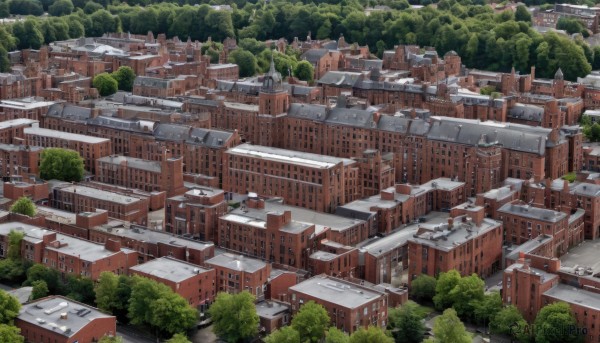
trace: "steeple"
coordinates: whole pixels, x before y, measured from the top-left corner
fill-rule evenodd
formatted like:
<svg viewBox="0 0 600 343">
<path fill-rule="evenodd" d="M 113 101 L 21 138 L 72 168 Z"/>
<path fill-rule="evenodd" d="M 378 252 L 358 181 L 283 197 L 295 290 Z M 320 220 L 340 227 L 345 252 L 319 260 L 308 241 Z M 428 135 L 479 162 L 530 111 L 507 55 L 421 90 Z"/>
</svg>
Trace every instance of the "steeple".
<svg viewBox="0 0 600 343">
<path fill-rule="evenodd" d="M 265 74 L 261 91 L 267 93 L 273 93 L 278 92 L 283 90 L 282 85 L 282 76 L 275 68 L 273 56 L 273 52 L 272 51 L 269 71 Z"/>
<path fill-rule="evenodd" d="M 557 80 L 563 80 L 564 78 L 563 72 L 562 71 L 560 67 L 559 67 L 557 71 L 554 76 L 554 79 Z"/>
</svg>

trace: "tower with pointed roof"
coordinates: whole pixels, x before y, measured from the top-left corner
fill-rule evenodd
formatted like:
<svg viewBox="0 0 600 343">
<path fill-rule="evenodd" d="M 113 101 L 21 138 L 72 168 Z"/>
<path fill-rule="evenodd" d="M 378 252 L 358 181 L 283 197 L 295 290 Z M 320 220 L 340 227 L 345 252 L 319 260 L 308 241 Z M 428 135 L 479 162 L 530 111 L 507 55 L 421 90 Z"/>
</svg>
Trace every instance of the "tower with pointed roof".
<svg viewBox="0 0 600 343">
<path fill-rule="evenodd" d="M 285 113 L 287 110 L 289 101 L 287 92 L 283 89 L 282 82 L 282 77 L 280 73 L 276 71 L 274 63 L 273 56 L 271 56 L 270 70 L 265 74 L 259 96 L 259 113 L 265 115 L 276 116 Z"/>
<path fill-rule="evenodd" d="M 256 144 L 271 146 L 276 146 L 281 142 L 282 134 L 283 120 L 289 106 L 289 97 L 287 91 L 283 89 L 282 80 L 282 76 L 275 68 L 272 54 L 269 71 L 264 76 L 262 85 L 259 94 L 259 102 L 258 123 L 260 130 L 259 139 L 255 140 Z"/>
<path fill-rule="evenodd" d="M 562 71 L 560 66 L 554 76 L 553 86 L 554 90 L 554 97 L 557 98 L 562 98 L 564 95 L 564 84 L 565 86 L 564 80 L 564 76 Z"/>
</svg>

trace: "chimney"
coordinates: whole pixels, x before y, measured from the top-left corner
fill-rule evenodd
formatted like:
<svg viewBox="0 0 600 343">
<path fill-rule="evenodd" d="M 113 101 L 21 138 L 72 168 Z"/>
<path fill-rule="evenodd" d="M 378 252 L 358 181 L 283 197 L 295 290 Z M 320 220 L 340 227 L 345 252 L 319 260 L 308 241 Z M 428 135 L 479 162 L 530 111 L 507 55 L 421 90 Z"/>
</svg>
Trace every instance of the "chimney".
<svg viewBox="0 0 600 343">
<path fill-rule="evenodd" d="M 400 194 L 409 195 L 411 194 L 412 188 L 409 184 L 396 184 L 395 189 L 396 187 L 396 192 Z"/>
<path fill-rule="evenodd" d="M 68 315 L 67 312 L 64 312 L 60 314 L 60 319 L 62 320 L 66 320 L 68 319 Z"/>
<path fill-rule="evenodd" d="M 453 221 L 454 221 L 452 217 L 448 217 L 448 219 L 447 220 L 449 229 L 451 229 L 453 226 Z"/>
<path fill-rule="evenodd" d="M 118 240 L 112 239 L 108 239 L 105 243 L 105 249 L 112 252 L 117 252 L 121 250 L 121 242 Z"/>
</svg>

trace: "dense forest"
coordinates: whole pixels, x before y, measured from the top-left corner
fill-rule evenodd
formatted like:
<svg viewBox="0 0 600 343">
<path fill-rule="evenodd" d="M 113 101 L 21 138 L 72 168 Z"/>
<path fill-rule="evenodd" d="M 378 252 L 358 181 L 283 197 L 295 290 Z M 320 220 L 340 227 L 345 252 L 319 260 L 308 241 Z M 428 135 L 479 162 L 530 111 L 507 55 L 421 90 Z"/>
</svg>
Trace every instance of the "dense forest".
<svg viewBox="0 0 600 343">
<path fill-rule="evenodd" d="M 260 55 L 265 46 L 257 41 L 282 38 L 292 41 L 296 36 L 303 40 L 310 34 L 313 39 L 337 38 L 344 34 L 346 41 L 368 46 L 373 54 L 380 57 L 385 49 L 389 49 L 398 44 L 415 44 L 435 47 L 440 55 L 452 50 L 461 55 L 467 67 L 508 72 L 513 66 L 517 71 L 528 73 L 532 65 L 536 65 L 536 76 L 551 77 L 560 66 L 566 78 L 572 80 L 600 67 L 600 48 L 591 48 L 581 37 L 573 39 L 557 33 L 540 34 L 531 27 L 531 15 L 524 6 L 519 6 L 516 12 L 508 11 L 497 13 L 479 0 L 441 0 L 435 5 L 413 10 L 406 0 L 361 1 L 357 0 L 331 0 L 320 2 L 277 0 L 251 2 L 232 0 L 226 2 L 234 9 L 217 11 L 205 3 L 168 3 L 149 0 L 130 0 L 125 3 L 107 0 L 99 2 L 80 0 L 8 0 L 0 3 L 0 18 L 16 14 L 37 15 L 47 11 L 48 16 L 28 18 L 15 24 L 0 26 L 0 69 L 7 70 L 6 50 L 36 48 L 53 41 L 84 36 L 99 36 L 106 32 L 123 31 L 135 34 L 166 33 L 168 37 L 205 41 L 209 37 L 218 42 L 228 37 L 237 38 L 243 49 L 251 53 L 257 62 L 257 71 L 262 71 L 266 66 Z M 391 10 L 365 13 L 365 8 L 374 5 L 388 5 Z M 562 23 L 574 28 L 568 31 L 578 31 L 578 23 Z M 241 51 L 237 55 L 249 56 Z"/>
</svg>

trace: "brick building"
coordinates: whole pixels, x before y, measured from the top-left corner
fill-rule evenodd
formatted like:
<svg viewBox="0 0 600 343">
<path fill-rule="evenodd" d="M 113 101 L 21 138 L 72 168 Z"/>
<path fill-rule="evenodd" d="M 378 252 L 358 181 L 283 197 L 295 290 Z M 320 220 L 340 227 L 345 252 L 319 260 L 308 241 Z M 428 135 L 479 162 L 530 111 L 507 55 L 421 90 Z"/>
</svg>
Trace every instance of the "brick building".
<svg viewBox="0 0 600 343">
<path fill-rule="evenodd" d="M 426 274 L 432 276 L 455 269 L 463 275 L 470 275 L 474 273 L 484 277 L 491 275 L 500 269 L 502 257 L 502 224 L 493 220 L 484 218 L 483 207 L 478 210 L 456 217 L 450 216 L 446 225 L 435 225 L 421 224 L 413 238 L 409 239 L 408 249 L 409 253 L 409 282 L 419 275 Z"/>
<path fill-rule="evenodd" d="M 96 159 L 95 180 L 105 183 L 112 184 L 129 188 L 136 188 L 147 192 L 160 191 L 166 192 L 168 196 L 173 196 L 181 194 L 185 192 L 183 184 L 183 158 L 168 158 L 161 161 L 153 161 L 130 157 L 115 155 L 111 155 Z"/>
<path fill-rule="evenodd" d="M 16 118 L 18 119 L 8 120 L 0 122 L 0 143 L 7 144 L 20 144 L 25 142 L 23 142 L 25 135 L 25 128 L 31 128 L 37 125 L 39 121 L 25 118 Z M 35 144 L 24 143 L 30 145 L 37 145 Z"/>
<path fill-rule="evenodd" d="M 58 131 L 36 127 L 24 128 L 24 144 L 31 146 L 38 146 L 46 148 L 64 148 L 76 151 L 83 158 L 85 169 L 93 174 L 96 172 L 95 167 L 95 161 L 99 158 L 110 155 L 111 151 L 111 144 L 110 140 L 106 139 L 83 135 Z"/>
<path fill-rule="evenodd" d="M 224 253 L 207 260 L 204 264 L 214 269 L 216 273 L 216 284 L 215 288 L 217 292 L 238 293 L 243 291 L 247 291 L 254 295 L 258 301 L 264 299 L 267 284 L 271 269 L 271 265 L 260 260 L 228 253 Z"/>
<path fill-rule="evenodd" d="M 285 202 L 291 205 L 300 206 L 319 211 L 332 212 L 339 205 L 347 202 L 358 196 L 356 192 L 358 178 L 357 171 L 352 160 L 253 145 L 243 144 L 228 150 L 225 154 L 225 163 L 223 173 L 223 189 L 227 191 L 244 194 L 250 192 L 255 192 L 263 196 L 279 196 L 284 198 Z"/>
<path fill-rule="evenodd" d="M 23 305 L 18 315 L 15 319 L 15 326 L 21 330 L 20 334 L 24 337 L 26 342 L 50 342 L 63 343 L 92 342 L 100 340 L 103 336 L 116 336 L 116 317 L 108 315 L 97 309 L 88 305 L 74 301 L 72 299 L 60 296 L 49 296 Z"/>
<path fill-rule="evenodd" d="M 130 268 L 130 273 L 148 278 L 168 286 L 176 293 L 183 297 L 192 307 L 198 307 L 211 304 L 215 296 L 215 269 L 206 269 L 196 265 L 185 262 L 169 257 L 162 257 L 150 261 Z"/>
<path fill-rule="evenodd" d="M 39 167 L 41 155 L 43 148 L 34 146 L 6 144 L 0 144 L 0 176 L 5 177 L 16 176 L 14 175 L 22 176 L 37 175 L 39 172 Z"/>
<path fill-rule="evenodd" d="M 325 275 L 319 275 L 302 282 L 290 288 L 289 301 L 292 307 L 292 314 L 297 313 L 304 303 L 312 300 L 326 308 L 331 320 L 331 325 L 351 334 L 361 327 L 376 326 L 384 329 L 387 325 L 388 307 L 387 294 L 340 279 Z"/>
<path fill-rule="evenodd" d="M 77 213 L 84 212 L 92 212 L 99 208 L 107 211 L 109 217 L 143 225 L 147 223 L 147 219 L 149 207 L 148 199 L 141 199 L 116 193 L 93 188 L 79 185 L 63 184 L 54 187 L 51 191 L 51 201 L 52 207 L 59 209 Z"/>
<path fill-rule="evenodd" d="M 6 100 L 0 101 L 0 120 L 4 121 L 9 120 L 24 118 L 39 121 L 46 113 L 49 107 L 55 103 L 53 102 L 40 100 L 41 98 L 30 98 L 25 98 Z"/>
<path fill-rule="evenodd" d="M 174 233 L 178 235 L 189 235 L 204 241 L 218 242 L 217 230 L 220 217 L 226 213 L 228 209 L 228 204 L 225 200 L 224 192 L 222 190 L 205 187 L 193 188 L 181 195 L 166 199 L 165 210 L 165 230 L 170 233 Z"/>
<path fill-rule="evenodd" d="M 31 183 L 18 181 L 4 182 L 3 187 L 3 196 L 14 201 L 15 201 L 22 197 L 26 197 L 30 199 L 34 202 L 37 202 L 41 200 L 48 200 L 49 188 L 48 183 L 40 180 Z"/>
<path fill-rule="evenodd" d="M 312 239 L 315 234 L 315 225 L 292 220 L 292 212 L 288 210 L 281 212 L 270 212 L 252 211 L 243 210 L 235 213 L 229 213 L 219 218 L 218 243 L 222 247 L 253 256 L 275 263 L 287 265 L 300 269 L 307 269 L 308 257 L 312 243 Z"/>
</svg>

